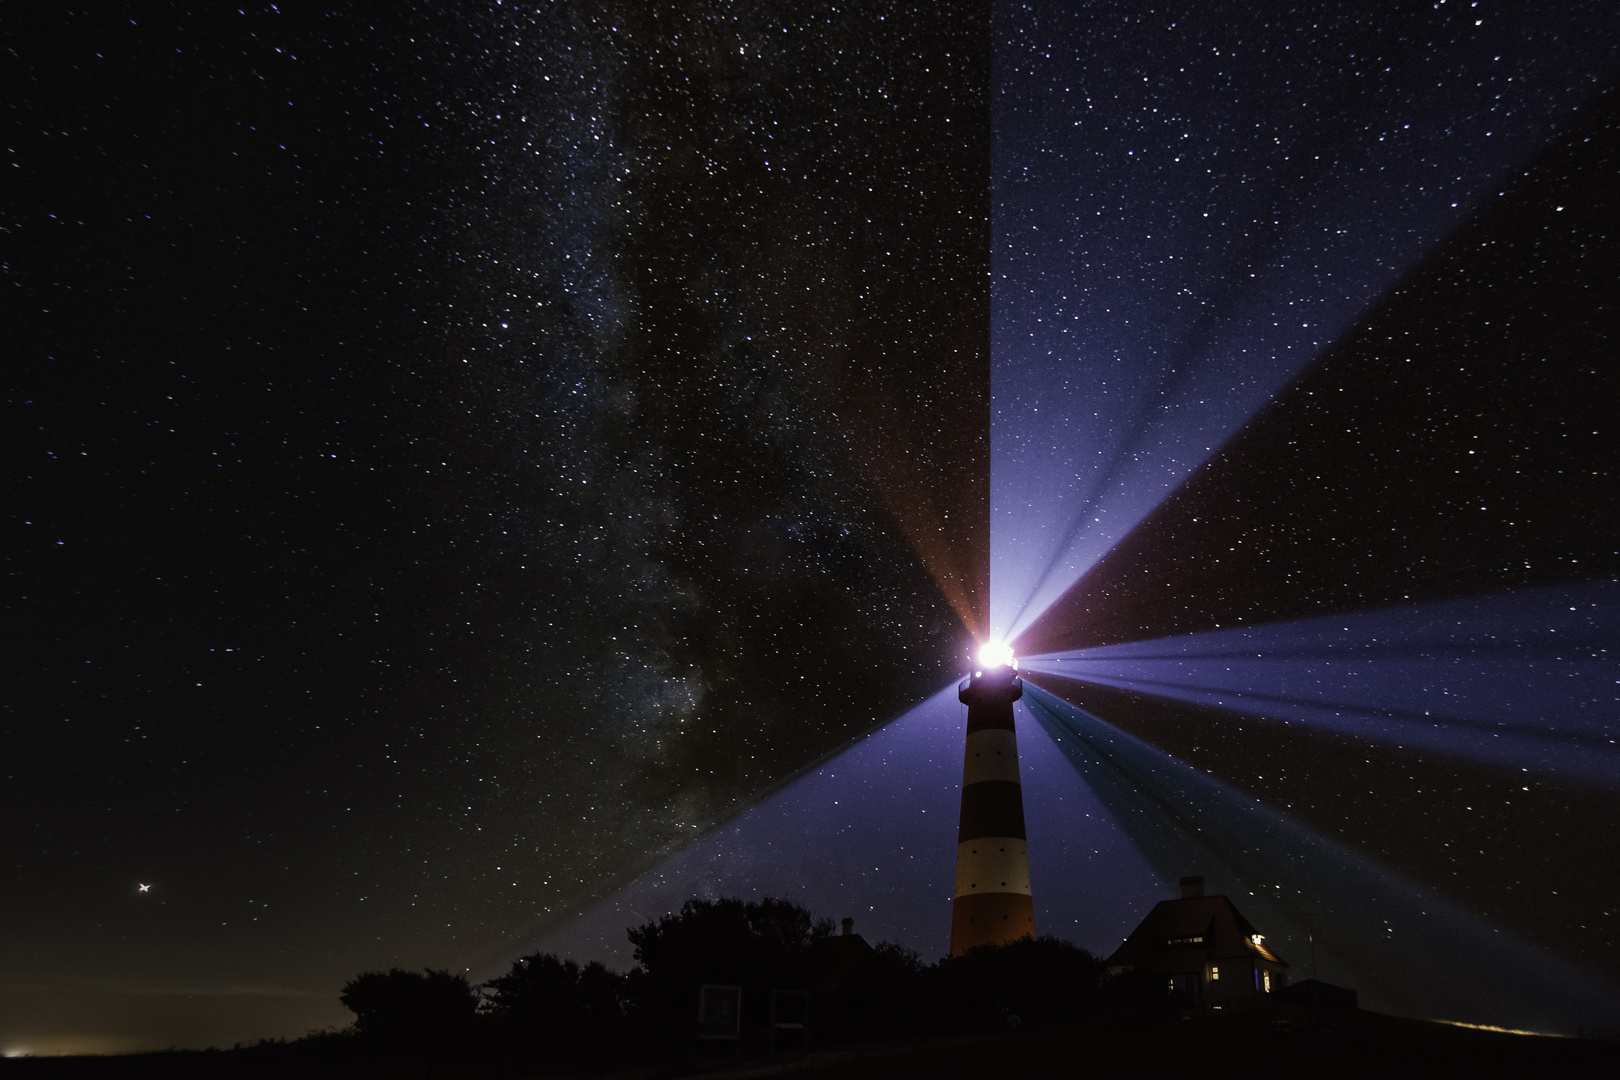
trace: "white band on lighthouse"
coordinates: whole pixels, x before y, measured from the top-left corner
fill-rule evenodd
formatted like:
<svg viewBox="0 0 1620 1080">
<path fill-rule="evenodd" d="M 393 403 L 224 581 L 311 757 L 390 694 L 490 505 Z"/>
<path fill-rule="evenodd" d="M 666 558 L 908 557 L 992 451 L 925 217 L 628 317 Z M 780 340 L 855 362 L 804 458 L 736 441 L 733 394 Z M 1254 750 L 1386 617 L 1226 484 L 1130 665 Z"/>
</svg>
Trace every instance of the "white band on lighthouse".
<svg viewBox="0 0 1620 1080">
<path fill-rule="evenodd" d="M 1013 731 L 1001 729 L 986 729 L 967 735 L 963 780 L 963 787 L 985 781 L 1019 782 L 1016 737 Z"/>
<path fill-rule="evenodd" d="M 1031 893 L 1026 841 L 1020 838 L 1004 837 L 987 837 L 959 843 L 954 896 L 958 897 L 986 893 Z"/>
</svg>

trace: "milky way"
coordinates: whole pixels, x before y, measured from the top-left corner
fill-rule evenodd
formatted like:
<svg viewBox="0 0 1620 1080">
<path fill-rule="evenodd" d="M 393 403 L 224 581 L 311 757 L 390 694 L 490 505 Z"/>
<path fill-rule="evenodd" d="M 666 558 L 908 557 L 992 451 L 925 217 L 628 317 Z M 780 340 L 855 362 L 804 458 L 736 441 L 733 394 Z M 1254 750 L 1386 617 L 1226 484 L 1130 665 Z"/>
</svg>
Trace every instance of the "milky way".
<svg viewBox="0 0 1620 1080">
<path fill-rule="evenodd" d="M 8 924 L 31 927 L 24 948 L 8 951 L 8 1023 L 67 1048 L 225 1041 L 346 1022 L 334 990 L 360 969 L 397 964 L 469 967 L 527 926 L 725 820 L 760 791 L 931 692 L 972 641 L 964 622 L 984 600 L 988 347 L 988 11 L 982 7 L 676 6 L 493 3 L 372 13 L 269 5 L 6 15 L 22 88 L 9 133 L 18 194 L 8 197 L 8 299 L 21 318 L 11 424 L 27 443 L 11 490 L 26 553 L 16 620 L 27 629 L 23 689 L 7 755 L 7 865 L 39 887 L 7 895 Z"/>
<path fill-rule="evenodd" d="M 1612 873 L 1580 870 L 1615 841 L 1613 639 L 1616 18 L 1605 6 L 1447 3 L 1390 13 L 1120 4 L 491 4 L 390 10 L 145 5 L 4 15 L 13 71 L 4 277 L 15 364 L 7 417 L 21 444 L 10 480 L 19 689 L 5 729 L 5 865 L 30 888 L 7 890 L 3 1050 L 220 1044 L 347 1022 L 336 988 L 363 968 L 432 965 L 486 975 L 537 941 L 626 962 L 612 931 L 699 892 L 784 892 L 936 956 L 947 912 L 956 705 L 936 698 L 987 632 L 1041 657 L 1023 730 L 1038 926 L 1106 952 L 1179 873 L 1202 870 L 1293 939 L 1309 892 L 1326 929 L 1367 945 L 1367 918 L 1320 860 L 1363 868 L 1382 901 L 1443 900 L 1453 943 L 1502 930 L 1528 987 L 1566 977 L 1563 1013 L 1530 1015 L 1515 998 L 1378 997 L 1400 974 L 1346 963 L 1373 1002 L 1558 1026 L 1617 982 Z M 1205 807 L 1248 861 L 1188 840 L 1190 806 Z M 1150 814 L 1139 798 L 1168 790 L 1183 801 Z"/>
<path fill-rule="evenodd" d="M 1366 1004 L 1399 1012 L 1567 1031 L 1603 1024 L 1618 1002 L 1613 875 L 1592 856 L 1620 842 L 1614 648 L 1616 319 L 1614 18 L 1606 13 L 1415 9 L 1397 18 L 1109 5 L 998 6 L 995 26 L 991 627 L 1027 658 L 1026 757 L 1044 733 L 1084 780 L 1085 796 L 1039 760 L 1023 785 L 1049 835 L 1030 839 L 1038 922 L 1102 952 L 1183 874 L 1202 873 L 1265 925 L 1285 957 L 1360 989 Z M 889 912 L 861 902 L 912 878 L 919 850 L 949 849 L 947 824 L 912 816 L 900 835 L 859 833 L 878 791 L 933 789 L 941 748 L 902 737 L 840 756 L 687 859 L 654 871 L 583 921 L 595 927 L 682 893 L 757 885 L 865 914 L 870 935 L 892 935 L 932 956 L 944 941 L 945 907 L 920 896 Z M 791 805 L 825 824 L 826 850 L 781 859 L 769 823 Z M 559 948 L 606 948 L 603 937 L 546 936 Z M 1073 851 L 1112 852 L 1101 874 Z M 917 717 L 961 728 L 934 704 Z"/>
</svg>

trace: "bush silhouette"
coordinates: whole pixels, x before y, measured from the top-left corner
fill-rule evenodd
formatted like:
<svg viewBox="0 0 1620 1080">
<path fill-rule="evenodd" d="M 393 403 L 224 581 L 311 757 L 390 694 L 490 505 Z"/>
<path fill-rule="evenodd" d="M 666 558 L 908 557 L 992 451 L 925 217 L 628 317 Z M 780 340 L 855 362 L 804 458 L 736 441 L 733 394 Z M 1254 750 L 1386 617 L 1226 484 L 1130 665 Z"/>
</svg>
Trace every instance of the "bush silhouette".
<svg viewBox="0 0 1620 1080">
<path fill-rule="evenodd" d="M 344 986 L 341 1000 L 355 1015 L 359 1043 L 385 1047 L 471 1045 L 473 1037 L 558 1058 L 609 1057 L 630 1050 L 657 1051 L 698 1045 L 698 986 L 705 983 L 741 987 L 741 1033 L 744 1045 L 760 1049 L 787 1037 L 769 1025 L 773 1015 L 790 1025 L 808 1019 L 803 1045 L 957 1031 L 1009 1022 L 1038 1023 L 1077 1015 L 1102 1003 L 1102 962 L 1076 946 L 1052 937 L 984 947 L 927 966 L 913 950 L 885 941 L 871 947 L 858 935 L 832 937 L 833 923 L 788 900 L 689 900 L 679 912 L 628 930 L 637 966 L 621 977 L 595 961 L 583 966 L 544 952 L 516 959 L 508 972 L 475 989 L 461 976 L 435 970 L 366 972 Z"/>
<path fill-rule="evenodd" d="M 802 985 L 807 977 L 809 952 L 812 942 L 832 933 L 831 919 L 816 920 L 809 910 L 789 901 L 769 898 L 754 903 L 727 897 L 712 901 L 696 899 L 684 903 L 681 912 L 627 931 L 636 959 L 648 978 L 659 982 L 715 982 Z"/>
<path fill-rule="evenodd" d="M 429 969 L 421 973 L 397 969 L 386 972 L 366 972 L 345 984 L 340 1001 L 356 1015 L 356 1028 L 362 1036 L 390 1042 L 419 1044 L 451 1041 L 469 1034 L 476 1018 L 479 998 L 464 976 Z"/>
<path fill-rule="evenodd" d="M 509 972 L 484 984 L 489 993 L 487 1011 L 501 1035 L 510 1041 L 539 1044 L 563 1054 L 605 1045 L 622 1027 L 620 1002 L 623 977 L 607 970 L 601 963 L 593 961 L 582 968 L 573 961 L 563 961 L 553 954 L 537 953 L 515 960 Z"/>
<path fill-rule="evenodd" d="M 768 1010 L 768 992 L 773 989 L 807 989 L 816 974 L 811 945 L 832 933 L 831 919 L 815 919 L 809 910 L 786 900 L 767 898 L 756 903 L 727 897 L 719 900 L 689 900 L 679 912 L 628 931 L 638 965 L 626 978 L 625 988 L 632 1019 L 645 1034 L 659 1042 L 680 1034 L 695 1021 L 697 985 L 705 983 L 745 986 L 748 994 L 743 1003 L 744 1024 L 762 1021 Z"/>
<path fill-rule="evenodd" d="M 1016 1015 L 1022 1023 L 1041 1022 L 1075 1015 L 1100 1003 L 1102 988 L 1102 962 L 1076 945 L 1054 937 L 1026 938 L 1004 945 L 985 945 L 940 962 L 934 972 L 944 1014 L 1003 1022 Z"/>
</svg>

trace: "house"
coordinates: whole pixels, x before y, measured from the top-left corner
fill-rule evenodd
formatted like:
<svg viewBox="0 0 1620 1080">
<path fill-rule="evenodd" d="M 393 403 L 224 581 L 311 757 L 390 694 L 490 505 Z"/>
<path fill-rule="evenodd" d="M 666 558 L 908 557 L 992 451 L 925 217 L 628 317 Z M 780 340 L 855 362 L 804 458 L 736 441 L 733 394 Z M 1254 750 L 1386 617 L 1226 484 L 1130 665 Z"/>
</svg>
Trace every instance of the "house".
<svg viewBox="0 0 1620 1080">
<path fill-rule="evenodd" d="M 812 942 L 811 949 L 818 975 L 816 982 L 818 988 L 839 991 L 847 990 L 859 984 L 868 974 L 874 961 L 874 951 L 864 938 L 853 930 L 854 918 L 843 918 L 841 935 L 824 937 Z"/>
<path fill-rule="evenodd" d="M 1110 977 L 1129 976 L 1146 986 L 1157 983 L 1186 1006 L 1216 1011 L 1250 1008 L 1271 1004 L 1271 995 L 1287 985 L 1288 964 L 1266 945 L 1264 938 L 1224 895 L 1205 896 L 1202 876 L 1181 878 L 1181 899 L 1161 901 L 1104 964 Z"/>
</svg>

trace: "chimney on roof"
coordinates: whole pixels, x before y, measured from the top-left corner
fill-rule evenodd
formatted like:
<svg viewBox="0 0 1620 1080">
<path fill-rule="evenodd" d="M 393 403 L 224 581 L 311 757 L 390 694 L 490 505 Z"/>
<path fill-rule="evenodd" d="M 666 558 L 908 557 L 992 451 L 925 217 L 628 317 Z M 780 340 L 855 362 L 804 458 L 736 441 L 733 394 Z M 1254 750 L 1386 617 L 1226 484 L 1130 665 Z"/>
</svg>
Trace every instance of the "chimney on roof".
<svg viewBox="0 0 1620 1080">
<path fill-rule="evenodd" d="M 853 933 L 853 928 L 854 918 L 847 917 L 842 920 L 842 936 L 851 936 Z"/>
<path fill-rule="evenodd" d="M 1204 879 L 1202 875 L 1196 876 L 1182 877 L 1180 881 L 1181 899 L 1200 898 L 1204 896 Z"/>
</svg>

